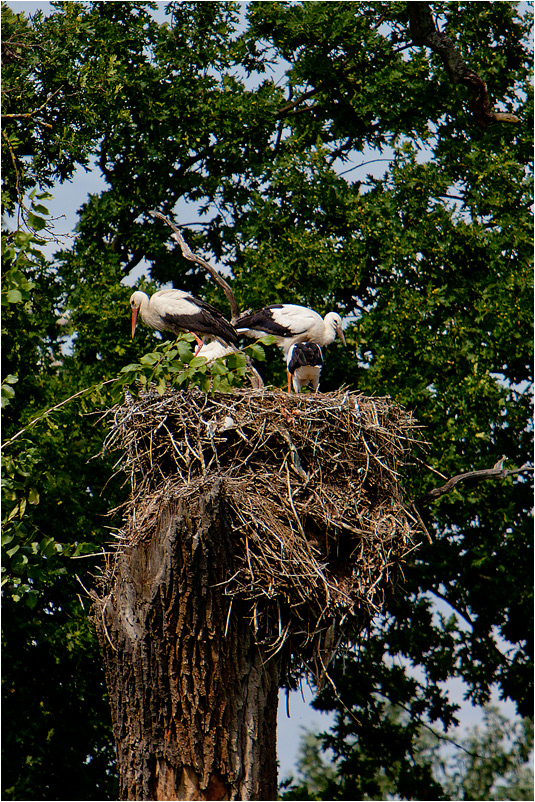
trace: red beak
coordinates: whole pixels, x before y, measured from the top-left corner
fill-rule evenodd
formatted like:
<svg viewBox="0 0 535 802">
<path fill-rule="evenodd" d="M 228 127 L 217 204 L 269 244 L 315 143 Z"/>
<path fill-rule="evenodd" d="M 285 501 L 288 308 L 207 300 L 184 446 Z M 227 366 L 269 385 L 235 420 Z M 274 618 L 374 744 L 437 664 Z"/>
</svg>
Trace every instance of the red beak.
<svg viewBox="0 0 535 802">
<path fill-rule="evenodd" d="M 137 323 L 137 319 L 139 310 L 138 308 L 133 308 L 132 311 L 132 333 L 131 335 L 133 339 L 135 332 Z"/>
</svg>

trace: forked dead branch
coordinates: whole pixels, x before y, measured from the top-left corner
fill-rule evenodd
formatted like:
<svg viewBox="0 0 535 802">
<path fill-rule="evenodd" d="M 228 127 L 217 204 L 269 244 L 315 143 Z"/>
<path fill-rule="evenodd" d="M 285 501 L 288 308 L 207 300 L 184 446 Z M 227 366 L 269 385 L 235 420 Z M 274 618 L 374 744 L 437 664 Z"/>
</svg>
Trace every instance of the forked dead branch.
<svg viewBox="0 0 535 802">
<path fill-rule="evenodd" d="M 113 423 L 104 447 L 123 451 L 122 467 L 130 474 L 131 498 L 127 508 L 121 550 L 128 550 L 152 538 L 159 525 L 160 511 L 177 500 L 199 496 L 216 481 L 220 483 L 232 531 L 232 569 L 220 584 L 222 598 L 227 599 L 229 621 L 234 599 L 244 603 L 257 642 L 268 657 L 281 652 L 288 680 L 308 669 L 319 679 L 338 644 L 346 634 L 365 625 L 381 608 L 385 596 L 397 580 L 404 560 L 419 542 L 419 521 L 409 499 L 404 494 L 401 481 L 409 451 L 418 440 L 417 427 L 411 414 L 387 398 L 368 398 L 352 391 L 309 395 L 291 395 L 274 390 L 242 390 L 210 396 L 196 390 L 167 392 L 163 397 L 151 392 L 113 409 Z M 104 597 L 113 590 L 114 567 L 112 560 L 104 577 Z"/>
</svg>

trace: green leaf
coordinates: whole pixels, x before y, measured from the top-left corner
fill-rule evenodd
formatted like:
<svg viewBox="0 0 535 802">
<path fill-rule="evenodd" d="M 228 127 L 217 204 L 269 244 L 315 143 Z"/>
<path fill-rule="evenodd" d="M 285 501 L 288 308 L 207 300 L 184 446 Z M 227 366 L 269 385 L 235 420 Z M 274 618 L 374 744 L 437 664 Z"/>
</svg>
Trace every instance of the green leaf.
<svg viewBox="0 0 535 802">
<path fill-rule="evenodd" d="M 158 353 L 148 353 L 140 358 L 140 363 L 143 365 L 147 365 L 151 366 L 160 361 L 161 357 Z"/>
<path fill-rule="evenodd" d="M 30 591 L 24 597 L 25 604 L 31 609 L 33 610 L 36 606 L 39 599 L 38 593 Z"/>
<path fill-rule="evenodd" d="M 206 368 L 206 359 L 203 357 L 193 357 L 189 363 L 189 368 L 193 370 L 194 370 L 198 368 Z M 205 371 L 200 371 L 203 372 Z"/>
<path fill-rule="evenodd" d="M 252 359 L 255 359 L 259 361 L 266 361 L 266 356 L 264 348 L 260 344 L 254 343 L 246 347 L 246 349 Z M 266 338 L 262 338 L 262 342 L 264 342 Z"/>
<path fill-rule="evenodd" d="M 223 375 L 227 374 L 229 369 L 224 362 L 222 358 L 217 358 L 211 365 L 211 371 L 212 375 Z"/>
<path fill-rule="evenodd" d="M 41 230 L 46 228 L 47 222 L 45 219 L 37 215 L 32 212 L 28 212 L 27 218 L 28 224 L 31 228 L 37 231 Z"/>
<path fill-rule="evenodd" d="M 37 505 L 38 504 L 40 499 L 38 491 L 34 488 L 30 488 L 28 496 L 28 500 L 29 504 L 33 505 Z"/>
<path fill-rule="evenodd" d="M 138 372 L 141 368 L 141 366 L 137 363 L 132 363 L 128 365 L 121 368 L 121 373 L 123 373 Z"/>
<path fill-rule="evenodd" d="M 40 214 L 48 215 L 49 212 L 47 208 L 40 204 L 32 204 L 32 211 L 37 213 Z"/>
<path fill-rule="evenodd" d="M 11 289 L 7 291 L 6 296 L 9 303 L 20 303 L 23 299 L 22 293 L 17 289 Z"/>
</svg>

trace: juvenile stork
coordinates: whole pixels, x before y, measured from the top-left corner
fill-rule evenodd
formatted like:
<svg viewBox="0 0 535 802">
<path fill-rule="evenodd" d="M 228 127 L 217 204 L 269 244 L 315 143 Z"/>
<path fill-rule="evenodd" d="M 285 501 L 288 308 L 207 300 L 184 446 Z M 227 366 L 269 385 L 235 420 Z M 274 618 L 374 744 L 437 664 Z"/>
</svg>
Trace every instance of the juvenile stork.
<svg viewBox="0 0 535 802">
<path fill-rule="evenodd" d="M 315 311 L 303 306 L 291 304 L 272 304 L 254 313 L 242 315 L 235 323 L 238 334 L 244 334 L 250 337 L 260 338 L 268 334 L 275 335 L 277 345 L 283 349 L 285 356 L 293 344 L 300 342 L 310 342 L 321 346 L 325 346 L 333 342 L 338 334 L 345 347 L 346 343 L 342 328 L 342 321 L 340 315 L 334 312 L 330 312 L 323 318 Z"/>
<path fill-rule="evenodd" d="M 237 342 L 237 334 L 234 328 L 225 318 L 219 310 L 207 303 L 190 295 L 185 291 L 174 289 L 164 289 L 155 293 L 149 298 L 147 294 L 141 291 L 134 292 L 130 298 L 130 305 L 132 309 L 132 337 L 134 337 L 139 312 L 144 323 L 151 327 L 161 331 L 166 330 L 178 334 L 184 332 L 190 332 L 194 335 L 199 345 L 197 352 L 203 345 L 202 337 L 208 336 L 226 344 Z"/>
<path fill-rule="evenodd" d="M 292 345 L 288 351 L 286 360 L 287 364 L 288 384 L 288 392 L 290 392 L 290 375 L 295 393 L 299 393 L 302 387 L 310 384 L 313 391 L 317 393 L 319 386 L 319 381 L 323 363 L 322 351 L 318 345 L 314 343 L 303 343 L 299 342 Z"/>
</svg>

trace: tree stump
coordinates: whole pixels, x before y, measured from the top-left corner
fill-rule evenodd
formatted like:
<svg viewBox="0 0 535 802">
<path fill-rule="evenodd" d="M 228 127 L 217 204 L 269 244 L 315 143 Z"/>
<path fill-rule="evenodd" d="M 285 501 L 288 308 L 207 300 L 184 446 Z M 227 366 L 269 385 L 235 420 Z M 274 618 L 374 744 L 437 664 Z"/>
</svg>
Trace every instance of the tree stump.
<svg viewBox="0 0 535 802">
<path fill-rule="evenodd" d="M 265 800 L 277 798 L 276 740 L 279 664 L 276 656 L 266 661 L 253 636 L 249 621 L 238 603 L 224 597 L 221 584 L 233 573 L 233 546 L 221 480 L 208 481 L 197 496 L 168 503 L 160 509 L 152 538 L 123 549 L 118 557 L 113 591 L 96 621 L 106 669 L 116 742 L 122 800 Z"/>
</svg>

